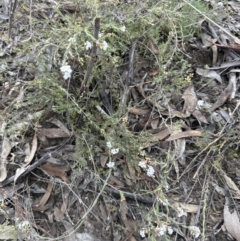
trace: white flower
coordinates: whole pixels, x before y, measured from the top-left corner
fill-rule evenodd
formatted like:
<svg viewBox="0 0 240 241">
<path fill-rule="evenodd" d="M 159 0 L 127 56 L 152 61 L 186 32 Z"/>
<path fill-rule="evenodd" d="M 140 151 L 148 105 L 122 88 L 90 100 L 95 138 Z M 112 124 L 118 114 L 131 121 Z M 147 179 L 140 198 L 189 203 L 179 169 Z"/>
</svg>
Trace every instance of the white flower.
<svg viewBox="0 0 240 241">
<path fill-rule="evenodd" d="M 224 4 L 222 2 L 218 2 L 217 4 L 219 7 L 223 7 Z"/>
<path fill-rule="evenodd" d="M 119 148 L 114 148 L 116 149 L 111 149 L 111 154 L 115 155 L 116 154 L 119 152 Z"/>
<path fill-rule="evenodd" d="M 112 148 L 112 145 L 110 141 L 109 140 L 106 144 L 109 149 Z"/>
<path fill-rule="evenodd" d="M 168 234 L 171 235 L 173 234 L 173 229 L 170 227 L 168 227 Z"/>
<path fill-rule="evenodd" d="M 115 166 L 115 162 L 109 162 L 107 165 L 108 168 L 113 168 Z"/>
<path fill-rule="evenodd" d="M 101 33 L 100 31 L 98 36 L 100 39 L 103 35 L 102 31 Z"/>
<path fill-rule="evenodd" d="M 145 232 L 142 228 L 142 231 L 141 229 L 139 233 L 142 238 L 145 238 Z"/>
<path fill-rule="evenodd" d="M 60 69 L 63 75 L 63 78 L 66 80 L 70 78 L 71 76 L 72 70 L 70 65 L 64 65 L 66 66 L 62 66 Z"/>
<path fill-rule="evenodd" d="M 198 238 L 199 237 L 201 233 L 200 229 L 196 226 L 190 226 L 188 227 L 189 229 L 191 234 L 196 238 Z"/>
<path fill-rule="evenodd" d="M 121 28 L 120 27 L 121 31 L 125 32 L 126 31 L 126 27 L 123 25 Z"/>
<path fill-rule="evenodd" d="M 92 48 L 92 43 L 88 41 L 87 42 L 86 40 L 85 45 L 86 50 L 88 50 Z"/>
<path fill-rule="evenodd" d="M 108 43 L 105 41 L 103 41 L 103 42 L 100 46 L 101 49 L 105 51 L 108 47 Z"/>
<path fill-rule="evenodd" d="M 76 38 L 74 37 L 72 37 L 67 40 L 71 43 L 76 43 Z"/>
<path fill-rule="evenodd" d="M 154 177 L 155 170 L 154 169 L 152 166 L 148 166 L 147 173 L 148 176 L 150 177 Z"/>
<path fill-rule="evenodd" d="M 159 227 L 156 227 L 156 232 L 158 236 L 160 236 L 164 235 L 167 230 L 167 228 L 165 224 L 163 224 Z"/>
<path fill-rule="evenodd" d="M 187 216 L 187 213 L 180 207 L 178 207 L 177 210 L 177 215 L 178 217 Z"/>
<path fill-rule="evenodd" d="M 168 206 L 169 204 L 168 200 L 167 199 L 164 201 L 161 199 L 158 200 L 165 206 Z"/>
<path fill-rule="evenodd" d="M 144 169 L 148 168 L 147 167 L 147 161 L 145 160 L 141 161 L 138 163 L 138 167 L 139 166 Z"/>
</svg>

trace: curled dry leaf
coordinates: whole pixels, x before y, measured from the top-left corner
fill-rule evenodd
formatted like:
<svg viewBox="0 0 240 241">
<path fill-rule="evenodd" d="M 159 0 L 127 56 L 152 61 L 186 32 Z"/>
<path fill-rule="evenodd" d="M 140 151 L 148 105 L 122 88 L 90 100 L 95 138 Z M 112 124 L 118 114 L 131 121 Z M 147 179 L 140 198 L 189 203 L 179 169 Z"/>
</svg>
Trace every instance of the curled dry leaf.
<svg viewBox="0 0 240 241">
<path fill-rule="evenodd" d="M 196 71 L 196 73 L 204 77 L 216 79 L 221 85 L 222 83 L 222 79 L 220 75 L 215 71 L 213 70 L 205 69 L 197 68 Z"/>
</svg>

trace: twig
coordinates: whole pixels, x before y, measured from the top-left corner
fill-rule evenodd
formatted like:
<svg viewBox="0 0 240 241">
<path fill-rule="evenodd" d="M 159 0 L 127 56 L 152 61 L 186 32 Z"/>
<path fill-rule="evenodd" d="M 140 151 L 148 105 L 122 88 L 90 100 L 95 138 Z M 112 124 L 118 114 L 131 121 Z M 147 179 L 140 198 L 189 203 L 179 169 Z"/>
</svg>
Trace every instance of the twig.
<svg viewBox="0 0 240 241">
<path fill-rule="evenodd" d="M 204 17 L 210 22 L 216 26 L 220 29 L 226 34 L 232 38 L 236 43 L 240 44 L 240 39 L 233 35 L 229 32 L 214 21 L 208 17 L 199 10 L 186 0 L 182 0 L 191 7 L 201 15 Z"/>
<path fill-rule="evenodd" d="M 92 72 L 93 67 L 94 65 L 94 61 L 96 57 L 97 53 L 97 45 L 96 40 L 97 42 L 100 28 L 100 18 L 96 18 L 95 20 L 94 31 L 94 38 L 96 39 L 94 43 L 93 42 L 93 46 L 90 59 L 87 68 L 87 70 L 85 74 L 84 79 L 81 85 L 79 93 L 79 98 L 84 91 L 85 89 L 85 87 Z"/>
<path fill-rule="evenodd" d="M 33 164 L 28 166 L 28 167 L 25 172 L 21 174 L 18 178 L 19 180 L 19 178 L 24 176 L 38 167 L 44 163 L 51 157 L 51 153 L 48 153 L 43 156 L 43 157 L 38 160 Z M 14 175 L 0 183 L 0 187 L 3 187 L 7 185 L 15 180 L 15 176 L 17 175 Z"/>
<path fill-rule="evenodd" d="M 128 71 L 127 75 L 125 79 L 124 93 L 123 94 L 121 101 L 121 105 L 126 106 L 129 98 L 130 92 L 130 87 L 133 78 L 134 72 L 134 63 L 135 53 L 136 45 L 138 40 L 135 40 L 132 44 L 131 48 L 129 52 L 129 56 Z"/>
<path fill-rule="evenodd" d="M 17 4 L 17 0 L 10 0 L 9 5 L 9 20 L 8 35 L 8 40 L 12 39 L 11 38 L 11 33 L 13 18 L 15 9 L 16 9 Z"/>
</svg>

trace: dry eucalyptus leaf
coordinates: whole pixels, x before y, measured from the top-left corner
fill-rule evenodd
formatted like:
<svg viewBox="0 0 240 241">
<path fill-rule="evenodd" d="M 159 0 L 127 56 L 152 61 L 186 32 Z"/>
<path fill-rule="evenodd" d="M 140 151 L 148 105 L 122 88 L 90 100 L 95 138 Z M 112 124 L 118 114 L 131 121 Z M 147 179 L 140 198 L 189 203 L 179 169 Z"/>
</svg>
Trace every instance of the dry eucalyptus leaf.
<svg viewBox="0 0 240 241">
<path fill-rule="evenodd" d="M 64 124 L 59 120 L 55 118 L 53 118 L 49 120 L 50 123 L 51 121 L 51 123 L 56 125 L 57 126 L 62 130 L 68 134 L 70 137 L 71 133 L 70 132 Z"/>
<path fill-rule="evenodd" d="M 232 72 L 233 73 L 229 73 L 229 82 L 232 83 L 232 88 L 231 93 L 229 99 L 230 101 L 235 98 L 235 95 L 237 90 L 237 86 L 236 82 L 237 80 L 236 73 Z"/>
<path fill-rule="evenodd" d="M 159 140 L 163 140 L 164 139 L 171 134 L 171 130 L 169 128 L 165 128 L 165 129 L 153 135 L 155 137 L 159 139 Z"/>
<path fill-rule="evenodd" d="M 217 72 L 213 70 L 205 69 L 197 68 L 196 71 L 196 73 L 204 77 L 216 79 L 218 82 L 222 84 L 222 79 L 221 77 Z"/>
<path fill-rule="evenodd" d="M 221 94 L 215 103 L 212 105 L 211 110 L 212 111 L 213 111 L 224 104 L 226 101 L 231 95 L 233 88 L 233 84 L 230 80 L 229 83 L 227 87 Z"/>
<path fill-rule="evenodd" d="M 52 191 L 53 185 L 50 181 L 48 184 L 48 185 L 47 189 L 45 193 L 38 204 L 34 205 L 33 210 L 37 211 L 36 210 L 35 208 L 39 209 L 39 208 L 41 209 L 47 202 L 50 196 Z"/>
<path fill-rule="evenodd" d="M 44 136 L 51 139 L 58 138 L 63 138 L 70 137 L 70 134 L 66 132 L 59 128 L 42 128 L 38 133 L 38 137 Z"/>
<path fill-rule="evenodd" d="M 204 32 L 201 34 L 201 36 L 202 42 L 204 46 L 204 47 L 208 47 L 212 46 L 213 42 L 213 40 L 211 36 Z"/>
<path fill-rule="evenodd" d="M 61 179 L 67 183 L 68 181 L 67 175 L 66 172 L 59 167 L 53 166 L 48 163 L 47 164 L 41 165 L 41 169 L 42 169 L 51 175 L 56 177 L 60 177 Z"/>
<path fill-rule="evenodd" d="M 37 138 L 36 132 L 33 138 L 32 145 L 30 152 L 29 153 L 29 149 L 30 147 L 28 142 L 28 146 L 27 144 L 25 151 L 26 155 L 24 162 L 25 163 L 24 166 L 25 167 L 29 165 L 34 157 L 36 152 L 38 143 Z"/>
<path fill-rule="evenodd" d="M 177 202 L 172 203 L 173 206 L 177 208 L 177 207 L 181 207 L 185 211 L 189 213 L 197 213 L 200 208 L 200 206 L 198 205 L 192 204 L 188 204 L 179 202 L 175 201 Z"/>
<path fill-rule="evenodd" d="M 171 135 L 170 137 L 165 140 L 168 141 L 172 141 L 177 139 L 182 138 L 193 136 L 201 137 L 202 136 L 202 132 L 194 130 L 189 130 L 191 131 L 186 131 Z"/>
<path fill-rule="evenodd" d="M 184 100 L 183 113 L 187 114 L 186 115 L 186 116 L 190 116 L 195 110 L 197 105 L 198 100 L 196 96 L 196 94 L 194 90 L 194 86 L 192 85 L 190 85 L 185 91 L 182 97 Z"/>
<path fill-rule="evenodd" d="M 10 154 L 12 146 L 10 140 L 8 138 L 4 137 L 3 140 L 2 144 L 2 148 L 0 164 L 0 182 L 4 181 L 6 179 L 7 175 L 7 171 L 6 167 L 7 163 L 7 156 Z"/>
<path fill-rule="evenodd" d="M 240 224 L 238 215 L 235 209 L 231 212 L 230 213 L 229 206 L 229 202 L 227 197 L 226 200 L 224 207 L 224 223 L 226 228 L 230 235 L 236 239 L 238 241 L 240 241 Z"/>
<path fill-rule="evenodd" d="M 128 108 L 128 112 L 136 115 L 144 115 L 151 112 L 151 109 L 149 108 L 140 108 L 130 107 L 132 108 Z"/>
<path fill-rule="evenodd" d="M 198 121 L 206 124 L 210 124 L 209 123 L 206 118 L 202 113 L 200 110 L 196 109 L 192 114 Z"/>
<path fill-rule="evenodd" d="M 224 171 L 223 175 L 228 187 L 232 190 L 239 196 L 240 196 L 240 190 L 239 189 L 236 185 L 232 180 L 231 178 L 227 176 L 225 172 Z"/>
</svg>

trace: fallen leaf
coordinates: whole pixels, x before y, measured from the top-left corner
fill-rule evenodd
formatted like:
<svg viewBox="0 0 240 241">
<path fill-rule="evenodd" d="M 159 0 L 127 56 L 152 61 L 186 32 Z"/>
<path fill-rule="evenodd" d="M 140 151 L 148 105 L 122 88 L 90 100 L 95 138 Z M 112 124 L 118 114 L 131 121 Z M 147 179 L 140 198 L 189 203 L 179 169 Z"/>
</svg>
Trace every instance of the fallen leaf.
<svg viewBox="0 0 240 241">
<path fill-rule="evenodd" d="M 191 131 L 186 131 L 171 135 L 170 137 L 166 139 L 166 141 L 170 141 L 175 140 L 181 138 L 183 138 L 193 136 L 201 137 L 202 136 L 202 132 L 194 130 L 189 130 Z"/>
<path fill-rule="evenodd" d="M 7 175 L 7 171 L 6 167 L 7 163 L 7 156 L 10 154 L 12 146 L 11 143 L 8 138 L 4 137 L 3 140 L 2 144 L 2 148 L 0 164 L 0 182 L 4 181 L 6 179 Z"/>
<path fill-rule="evenodd" d="M 70 137 L 69 133 L 67 133 L 61 129 L 59 128 L 41 128 L 43 129 L 39 130 L 38 135 L 39 137 L 44 136 L 51 139 L 54 138 L 65 138 Z"/>
<path fill-rule="evenodd" d="M 23 167 L 27 167 L 31 162 L 35 155 L 37 148 L 38 143 L 37 138 L 37 134 L 35 133 L 33 138 L 31 150 L 29 153 L 29 151 L 30 147 L 28 142 L 28 146 L 26 147 L 27 149 L 25 151 L 26 155 L 27 154 L 25 158 L 24 163 L 25 163 Z"/>
<path fill-rule="evenodd" d="M 55 118 L 52 118 L 48 121 L 51 122 L 53 124 L 54 124 L 60 128 L 62 130 L 69 136 L 72 134 L 70 132 L 65 125 L 59 120 Z"/>
<path fill-rule="evenodd" d="M 190 116 L 195 110 L 197 105 L 198 100 L 196 96 L 196 94 L 194 90 L 194 86 L 192 85 L 190 85 L 185 91 L 182 97 L 184 100 L 185 101 L 184 104 L 182 112 L 186 114 L 186 116 Z"/>
<path fill-rule="evenodd" d="M 33 206 L 33 210 L 36 211 L 42 208 L 47 202 L 50 196 L 52 191 L 53 185 L 50 181 L 48 184 L 48 186 L 45 193 L 41 199 L 39 203 Z"/>
<path fill-rule="evenodd" d="M 222 83 L 222 79 L 221 77 L 216 71 L 207 69 L 203 69 L 197 68 L 196 71 L 196 73 L 200 75 L 208 78 L 212 78 L 217 80 L 221 85 Z"/>
<path fill-rule="evenodd" d="M 193 204 L 189 204 L 178 202 L 173 202 L 172 205 L 177 208 L 180 207 L 185 211 L 189 213 L 197 213 L 199 211 L 200 207 L 201 206 Z"/>
<path fill-rule="evenodd" d="M 223 171 L 222 170 L 223 174 L 223 175 L 228 187 L 233 190 L 236 194 L 236 195 L 240 196 L 240 191 L 236 185 L 231 178 L 227 176 L 227 174 Z"/>
<path fill-rule="evenodd" d="M 235 98 L 235 95 L 237 90 L 237 86 L 236 82 L 237 80 L 236 73 L 232 72 L 233 73 L 229 73 L 229 82 L 232 83 L 232 88 L 231 93 L 229 97 L 229 99 L 230 101 Z"/>
<path fill-rule="evenodd" d="M 151 109 L 149 108 L 140 108 L 130 107 L 132 108 L 128 108 L 128 112 L 132 114 L 139 115 L 143 115 L 147 114 L 151 112 Z"/>
<path fill-rule="evenodd" d="M 206 118 L 202 113 L 200 110 L 196 109 L 192 114 L 198 121 L 206 124 L 210 124 L 209 123 Z"/>
<path fill-rule="evenodd" d="M 163 140 L 164 139 L 171 134 L 171 132 L 169 128 L 165 128 L 165 129 L 155 134 L 152 135 L 160 140 Z"/>
<path fill-rule="evenodd" d="M 230 213 L 229 206 L 229 202 L 228 198 L 224 198 L 226 199 L 224 207 L 224 223 L 226 228 L 230 235 L 238 241 L 240 241 L 240 224 L 238 215 L 235 209 L 231 212 Z"/>
<path fill-rule="evenodd" d="M 217 100 L 212 106 L 210 109 L 212 111 L 213 111 L 219 107 L 223 105 L 230 96 L 232 92 L 233 86 L 233 84 L 230 80 L 229 83 L 227 87 L 221 94 Z"/>
<path fill-rule="evenodd" d="M 39 167 L 51 175 L 58 177 L 59 177 L 64 181 L 67 183 L 68 181 L 67 175 L 65 171 L 64 171 L 58 167 L 47 164 L 43 164 L 45 165 L 42 165 Z"/>
</svg>

